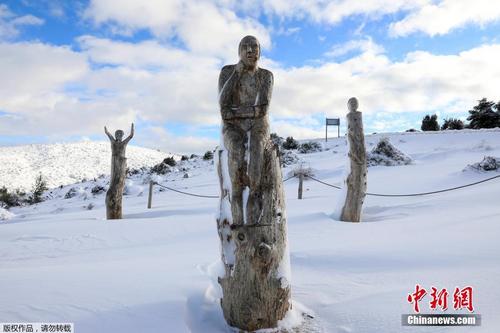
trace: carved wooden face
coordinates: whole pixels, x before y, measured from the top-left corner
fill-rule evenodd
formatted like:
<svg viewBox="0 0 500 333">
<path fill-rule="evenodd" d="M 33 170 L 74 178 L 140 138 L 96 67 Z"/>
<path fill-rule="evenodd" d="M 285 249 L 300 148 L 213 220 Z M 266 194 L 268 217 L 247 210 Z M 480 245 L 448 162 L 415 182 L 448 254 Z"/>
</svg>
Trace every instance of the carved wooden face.
<svg viewBox="0 0 500 333">
<path fill-rule="evenodd" d="M 124 133 L 122 130 L 117 130 L 115 133 L 115 138 L 117 141 L 121 141 L 123 137 Z"/>
<path fill-rule="evenodd" d="M 241 41 L 239 47 L 239 56 L 241 61 L 248 67 L 255 67 L 260 57 L 260 45 L 258 41 L 255 37 L 251 36 L 245 36 Z"/>
<path fill-rule="evenodd" d="M 359 106 L 358 101 L 357 99 L 353 97 L 354 98 L 350 98 L 348 102 L 348 108 L 349 112 L 353 112 L 357 111 L 357 110 Z"/>
</svg>

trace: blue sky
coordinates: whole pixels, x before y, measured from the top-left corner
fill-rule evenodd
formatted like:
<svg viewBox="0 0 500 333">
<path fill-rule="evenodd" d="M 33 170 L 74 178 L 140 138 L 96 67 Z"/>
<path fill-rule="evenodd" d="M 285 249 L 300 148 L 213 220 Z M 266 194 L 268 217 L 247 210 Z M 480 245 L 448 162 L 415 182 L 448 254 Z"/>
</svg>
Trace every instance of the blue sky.
<svg viewBox="0 0 500 333">
<path fill-rule="evenodd" d="M 359 98 L 367 133 L 397 131 L 418 127 L 423 116 L 428 113 L 437 113 L 440 119 L 448 117 L 465 117 L 475 101 L 483 97 L 496 101 L 500 100 L 500 64 L 500 6 L 499 2 L 455 0 L 289 1 L 276 0 L 246 1 L 221 0 L 207 1 L 155 0 L 147 1 L 125 0 L 118 2 L 109 0 L 73 1 L 47 0 L 41 1 L 22 0 L 18 1 L 0 1 L 0 71 L 5 74 L 0 89 L 0 145 L 103 139 L 102 127 L 125 128 L 133 121 L 138 128 L 134 144 L 178 152 L 202 151 L 217 145 L 219 130 L 216 83 L 220 66 L 237 61 L 237 43 L 246 34 L 257 35 L 263 47 L 261 66 L 273 70 L 275 81 L 271 111 L 272 129 L 282 136 L 292 135 L 301 139 L 323 137 L 325 116 L 343 118 L 347 101 L 352 95 Z"/>
</svg>

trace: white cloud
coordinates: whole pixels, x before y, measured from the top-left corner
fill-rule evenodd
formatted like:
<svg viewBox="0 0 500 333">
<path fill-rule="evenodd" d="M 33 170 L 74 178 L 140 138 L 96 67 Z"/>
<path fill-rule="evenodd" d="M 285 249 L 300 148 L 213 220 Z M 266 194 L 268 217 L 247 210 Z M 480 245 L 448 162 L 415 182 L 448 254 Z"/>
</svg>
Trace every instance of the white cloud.
<svg viewBox="0 0 500 333">
<path fill-rule="evenodd" d="M 313 16 L 318 21 L 330 23 L 338 23 L 348 17 L 355 15 L 361 15 L 368 16 L 372 19 L 376 19 L 380 16 L 418 8 L 423 5 L 430 2 L 427 0 L 379 0 L 357 1 L 342 0 L 338 1 L 327 2 L 317 1 L 317 7 L 318 7 Z M 325 6 L 322 8 L 321 4 Z"/>
<path fill-rule="evenodd" d="M 7 112 L 0 123 L 0 132 L 6 135 L 50 135 L 56 132 L 58 141 L 70 135 L 100 135 L 104 124 L 117 127 L 127 127 L 131 121 L 141 121 L 161 124 L 175 121 L 203 125 L 219 125 L 219 112 L 217 106 L 217 79 L 221 61 L 212 57 L 203 57 L 151 41 L 136 44 L 119 42 L 87 36 L 83 36 L 77 40 L 81 43 L 82 52 L 75 52 L 66 47 L 59 47 L 38 43 L 0 43 L 0 71 L 4 75 L 0 85 L 0 110 Z M 150 142 L 153 146 L 173 149 L 186 146 L 199 147 L 192 137 L 169 139 L 164 142 L 149 140 L 144 135 L 144 142 Z M 201 146 L 205 147 L 214 142 L 203 140 Z M 88 65 L 90 59 L 95 67 Z"/>
<path fill-rule="evenodd" d="M 217 126 L 220 120 L 217 98 L 217 79 L 222 65 L 237 62 L 237 46 L 240 38 L 249 32 L 264 36 L 262 44 L 271 45 L 269 32 L 253 18 L 240 18 L 231 10 L 222 8 L 221 2 L 144 2 L 124 1 L 121 7 L 111 6 L 110 0 L 92 1 L 86 13 L 97 24 L 104 24 L 131 31 L 148 28 L 157 38 L 138 42 L 126 42 L 86 35 L 77 39 L 79 51 L 37 42 L 0 43 L 0 110 L 5 112 L 0 123 L 0 132 L 9 135 L 58 135 L 63 136 L 101 135 L 104 123 L 113 128 L 127 127 L 131 121 L 148 125 L 138 130 L 137 142 L 174 151 L 200 151 L 216 144 L 216 139 L 196 138 L 194 134 L 174 135 L 163 128 L 163 124 L 179 122 L 192 127 Z M 500 84 L 500 44 L 488 44 L 454 55 L 437 55 L 422 51 L 409 53 L 403 61 L 390 61 L 382 47 L 368 37 L 333 46 L 321 65 L 286 68 L 273 59 L 262 59 L 261 65 L 274 71 L 275 84 L 271 110 L 273 129 L 281 135 L 292 135 L 299 138 L 322 137 L 324 128 L 317 120 L 320 115 L 344 117 L 347 99 L 355 95 L 360 101 L 360 108 L 367 116 L 380 112 L 432 112 L 440 110 L 466 111 L 465 106 L 472 106 L 478 98 L 500 99 L 497 88 Z M 364 8 L 351 2 L 279 2 L 261 4 L 260 10 L 272 10 L 265 6 L 277 6 L 274 11 L 292 15 L 300 7 L 305 15 L 316 14 L 318 20 L 338 20 L 333 17 L 323 16 L 327 6 L 340 6 L 341 12 L 334 15 L 349 15 L 353 13 L 384 12 L 416 7 L 421 1 L 405 2 L 397 1 L 391 6 L 387 1 L 367 2 Z M 17 18 L 4 6 L 0 6 L 0 21 L 9 22 Z M 385 128 L 390 125 L 377 120 L 372 127 Z M 172 43 L 171 36 L 182 40 L 182 47 Z M 354 54 L 343 62 L 337 58 Z M 254 3 L 247 3 L 249 9 Z"/>
<path fill-rule="evenodd" d="M 342 44 L 338 44 L 333 46 L 329 51 L 325 53 L 325 56 L 333 58 L 339 57 L 350 53 L 354 51 L 359 51 L 363 53 L 370 53 L 375 55 L 385 52 L 384 48 L 380 45 L 376 44 L 370 37 L 366 37 L 368 38 L 357 40 L 352 40 Z"/>
<path fill-rule="evenodd" d="M 162 45 L 154 41 L 148 41 L 135 44 L 108 40 L 86 36 L 79 39 L 85 52 L 94 63 L 114 65 L 96 68 L 86 76 L 84 83 L 89 89 L 92 98 L 99 100 L 110 100 L 118 104 L 119 108 L 130 107 L 137 111 L 139 116 L 144 120 L 160 122 L 171 121 L 188 121 L 192 123 L 213 125 L 218 123 L 217 98 L 217 81 L 221 63 L 217 58 L 206 56 L 200 56 L 193 53 Z"/>
<path fill-rule="evenodd" d="M 28 25 L 42 25 L 45 21 L 41 19 L 32 15 L 26 15 L 20 16 L 16 15 L 10 11 L 6 4 L 0 4 L 0 40 L 10 39 L 18 36 L 20 27 Z"/>
<path fill-rule="evenodd" d="M 309 20 L 321 24 L 335 25 L 346 19 L 355 16 L 362 16 L 368 20 L 377 20 L 383 16 L 402 13 L 404 18 L 389 25 L 389 31 L 392 36 L 403 36 L 420 31 L 432 36 L 445 34 L 455 29 L 471 24 L 482 26 L 500 20 L 500 2 L 488 0 L 377 0 L 358 1 L 342 0 L 333 1 L 315 0 L 299 0 L 295 1 L 283 0 L 211 0 L 193 1 L 171 0 L 152 0 L 148 1 L 130 0 L 121 1 L 119 7 L 114 0 L 92 0 L 84 15 L 98 24 L 111 24 L 111 30 L 117 33 L 130 34 L 139 29 L 150 29 L 156 36 L 163 37 L 177 36 L 190 48 L 194 50 L 217 51 L 230 50 L 235 41 L 247 32 L 258 35 L 266 48 L 270 46 L 269 31 L 256 20 L 261 15 L 276 17 L 282 22 L 287 19 Z M 244 14 L 246 18 L 236 17 L 235 12 Z M 274 32 L 286 31 L 281 28 Z"/>
<path fill-rule="evenodd" d="M 198 55 L 153 41 L 144 41 L 136 44 L 84 36 L 79 39 L 83 52 L 39 43 L 0 43 L 0 71 L 4 75 L 0 85 L 0 110 L 8 113 L 0 123 L 0 132 L 9 135 L 49 135 L 56 133 L 61 136 L 101 135 L 104 123 L 113 128 L 128 127 L 130 122 L 148 123 L 158 128 L 167 123 L 179 122 L 195 128 L 202 126 L 218 126 L 220 119 L 217 103 L 217 77 L 222 63 L 215 57 Z M 487 44 L 456 55 L 436 55 L 422 51 L 409 53 L 403 61 L 392 62 L 382 53 L 375 53 L 368 46 L 362 53 L 343 62 L 328 61 L 321 65 L 290 68 L 280 67 L 278 63 L 264 59 L 263 65 L 274 71 L 275 84 L 271 109 L 274 130 L 281 134 L 302 138 L 322 136 L 323 125 L 316 122 L 319 115 L 344 117 L 348 97 L 355 96 L 360 99 L 360 109 L 369 116 L 381 112 L 405 112 L 464 111 L 483 96 L 496 100 L 500 98 L 497 88 L 500 84 L 500 69 L 497 63 L 500 56 L 500 44 Z M 196 139 L 194 134 L 174 135 L 165 131 L 148 132 L 144 127 L 137 142 L 174 151 L 200 151 L 214 145 L 216 140 Z M 98 66 L 89 66 L 88 59 Z M 383 128 L 380 123 L 374 124 L 378 128 Z"/>
<path fill-rule="evenodd" d="M 36 106 L 45 107 L 52 105 L 62 96 L 64 85 L 81 79 L 88 69 L 85 55 L 74 52 L 66 47 L 60 47 L 39 43 L 25 43 L 0 43 L 0 71 L 2 75 L 0 82 L 0 107 L 21 114 Z"/>
<path fill-rule="evenodd" d="M 349 97 L 356 96 L 360 101 L 360 109 L 366 114 L 373 114 L 381 111 L 388 112 L 431 112 L 437 110 L 456 109 L 456 105 L 473 105 L 477 99 L 486 96 L 495 100 L 500 99 L 497 88 L 500 84 L 500 68 L 496 62 L 500 56 L 500 44 L 486 45 L 455 55 L 436 55 L 426 52 L 414 52 L 407 55 L 405 60 L 398 62 L 392 62 L 384 55 L 376 55 L 365 53 L 340 63 L 330 62 L 317 67 L 307 66 L 291 69 L 275 68 L 275 91 L 273 100 L 272 111 L 277 118 L 294 118 L 323 113 L 333 116 L 343 117 L 346 110 L 346 103 Z"/>
<path fill-rule="evenodd" d="M 23 15 L 25 16 L 20 16 L 15 18 L 10 21 L 10 23 L 14 25 L 15 27 L 25 25 L 42 25 L 45 21 L 41 19 L 32 15 Z"/>
<path fill-rule="evenodd" d="M 45 136 L 54 135 L 61 139 L 75 135 L 87 135 L 100 132 L 103 125 L 112 121 L 121 124 L 128 123 L 136 117 L 136 111 L 112 98 L 100 97 L 95 94 L 86 92 L 92 87 L 86 87 L 85 80 L 91 72 L 85 54 L 73 51 L 67 47 L 61 47 L 35 42 L 25 42 L 23 43 L 0 43 L 0 70 L 3 78 L 0 82 L 0 109 L 9 114 L 0 123 L 0 132 L 6 135 L 41 135 Z"/>
<path fill-rule="evenodd" d="M 182 6 L 182 1 L 172 0 L 151 0 L 147 1 L 127 0 L 121 0 L 118 7 L 116 1 L 110 0 L 92 0 L 85 11 L 84 16 L 93 20 L 96 24 L 111 23 L 136 30 L 138 29 L 149 28 L 157 35 L 168 35 L 171 31 L 178 18 L 181 14 Z"/>
<path fill-rule="evenodd" d="M 324 123 L 319 124 L 316 122 L 310 122 L 310 116 L 300 117 L 300 122 L 291 122 L 287 120 L 277 120 L 273 121 L 271 127 L 271 131 L 276 133 L 285 138 L 291 136 L 299 140 L 320 138 L 325 136 L 324 127 Z"/>
<path fill-rule="evenodd" d="M 111 24 L 114 32 L 127 34 L 140 29 L 148 29 L 156 36 L 160 38 L 168 38 L 177 37 L 189 50 L 203 55 L 216 56 L 226 60 L 234 57 L 238 53 L 235 47 L 243 36 L 250 34 L 258 38 L 263 48 L 269 48 L 271 44 L 269 32 L 259 21 L 250 17 L 242 18 L 237 16 L 234 11 L 217 5 L 215 2 L 205 1 L 159 0 L 149 1 L 138 1 L 128 0 L 120 2 L 120 6 L 116 6 L 116 0 L 93 0 L 85 13 L 85 17 L 94 21 L 96 25 Z"/>
<path fill-rule="evenodd" d="M 340 0 L 335 1 L 313 0 L 298 0 L 294 1 L 284 0 L 262 0 L 258 1 L 248 0 L 244 1 L 238 0 L 226 0 L 220 2 L 243 11 L 248 15 L 258 16 L 263 13 L 269 15 L 277 16 L 282 19 L 308 19 L 318 23 L 336 24 L 348 17 L 358 15 L 368 16 L 372 19 L 376 19 L 383 15 L 391 14 L 418 8 L 426 4 L 431 3 L 431 0 L 370 0 L 362 1 Z"/>
<path fill-rule="evenodd" d="M 335 25 L 346 19 L 361 15 L 365 20 L 372 21 L 387 15 L 400 14 L 404 15 L 403 19 L 390 24 L 389 31 L 392 36 L 404 36 L 419 31 L 432 36 L 446 34 L 455 29 L 471 24 L 478 26 L 483 26 L 493 22 L 497 22 L 500 18 L 500 1 L 480 0 L 475 1 L 465 0 L 369 0 L 363 1 L 341 0 L 332 1 L 316 0 L 299 0 L 295 1 L 283 0 L 248 0 L 244 1 L 238 0 L 220 0 L 220 2 L 242 11 L 247 15 L 257 16 L 263 14 L 270 16 L 276 16 L 279 20 L 288 19 L 309 20 L 321 24 Z"/>
<path fill-rule="evenodd" d="M 154 147 L 168 152 L 182 154 L 189 154 L 195 152 L 201 153 L 209 150 L 213 150 L 218 145 L 219 140 L 207 137 L 202 137 L 190 135 L 174 135 L 162 127 L 154 126 L 153 127 L 145 128 L 143 132 L 147 134 L 138 134 L 137 141 L 142 145 L 150 147 Z"/>
<path fill-rule="evenodd" d="M 473 1 L 467 0 L 443 0 L 436 3 L 429 3 L 414 10 L 408 15 L 400 21 L 391 24 L 390 29 L 390 33 L 394 36 L 405 36 L 419 31 L 431 36 L 446 34 L 453 30 L 463 27 L 468 24 L 472 24 L 482 26 L 492 22 L 498 22 L 500 19 L 500 1 L 478 0 Z"/>
<path fill-rule="evenodd" d="M 202 56 L 198 56 L 192 52 L 173 47 L 167 44 L 162 44 L 156 40 L 148 40 L 135 43 L 116 41 L 87 35 L 77 38 L 81 47 L 94 63 L 125 66 L 130 68 L 139 69 L 175 70 L 180 68 L 193 67 L 195 66 L 215 68 L 220 66 L 220 60 L 212 57 Z"/>
</svg>

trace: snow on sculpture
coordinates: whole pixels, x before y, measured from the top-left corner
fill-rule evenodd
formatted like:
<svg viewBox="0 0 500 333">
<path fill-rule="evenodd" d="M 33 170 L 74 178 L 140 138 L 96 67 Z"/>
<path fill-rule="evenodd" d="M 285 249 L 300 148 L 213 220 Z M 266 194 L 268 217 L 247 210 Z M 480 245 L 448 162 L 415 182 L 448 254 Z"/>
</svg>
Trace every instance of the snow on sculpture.
<svg viewBox="0 0 500 333">
<path fill-rule="evenodd" d="M 239 44 L 239 54 L 240 60 L 237 64 L 224 66 L 221 71 L 219 79 L 219 100 L 222 123 L 221 143 L 217 155 L 221 194 L 220 199 L 220 209 L 217 219 L 218 232 L 222 247 L 221 255 L 225 273 L 218 280 L 222 288 L 223 293 L 221 304 L 224 316 L 229 325 L 248 331 L 275 327 L 291 307 L 290 296 L 290 273 L 289 254 L 287 246 L 287 230 L 282 176 L 277 151 L 270 138 L 268 111 L 273 87 L 273 76 L 271 72 L 256 66 L 260 56 L 260 44 L 254 36 L 245 36 Z"/>
<path fill-rule="evenodd" d="M 133 138 L 134 132 L 134 126 L 132 123 L 130 135 L 124 140 L 122 140 L 124 133 L 122 130 L 117 130 L 114 137 L 110 134 L 106 127 L 104 127 L 105 132 L 109 139 L 111 144 L 112 155 L 111 164 L 111 168 L 110 185 L 106 195 L 106 211 L 107 219 L 122 219 L 122 199 L 126 175 L 126 156 L 125 152 L 128 142 Z"/>
</svg>

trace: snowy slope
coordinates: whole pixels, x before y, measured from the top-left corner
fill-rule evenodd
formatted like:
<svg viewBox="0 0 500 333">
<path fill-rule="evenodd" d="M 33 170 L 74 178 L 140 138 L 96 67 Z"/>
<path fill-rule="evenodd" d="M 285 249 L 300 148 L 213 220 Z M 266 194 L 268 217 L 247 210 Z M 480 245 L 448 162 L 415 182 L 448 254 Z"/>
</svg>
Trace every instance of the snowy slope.
<svg viewBox="0 0 500 333">
<path fill-rule="evenodd" d="M 109 142 L 97 142 L 86 141 L 75 143 L 49 144 L 41 144 L 7 147 L 0 147 L 0 187 L 5 186 L 10 189 L 19 188 L 26 190 L 32 189 L 35 178 L 40 172 L 46 178 L 50 188 L 77 182 L 83 179 L 94 178 L 102 174 L 109 174 L 110 168 L 111 151 Z M 171 154 L 149 149 L 128 145 L 127 150 L 127 163 L 129 168 L 137 168 L 155 165 Z"/>
<path fill-rule="evenodd" d="M 0 316 L 2 322 L 39 321 L 74 322 L 76 331 L 85 333 L 114 332 L 231 332 L 224 324 L 215 290 L 210 286 L 219 256 L 219 245 L 214 215 L 218 200 L 183 195 L 156 187 L 151 210 L 146 209 L 147 201 L 145 179 L 138 175 L 129 179 L 127 186 L 136 189 L 124 198 L 124 219 L 120 221 L 105 221 L 104 194 L 92 195 L 88 190 L 93 182 L 68 186 L 53 193 L 53 199 L 34 206 L 10 209 L 15 216 L 0 222 Z M 297 200 L 297 179 L 285 182 L 291 258 L 293 299 L 308 308 L 325 332 L 500 332 L 499 242 L 500 226 L 500 179 L 456 191 L 429 196 L 402 198 L 366 197 L 363 222 L 358 224 L 339 222 L 331 218 L 339 190 L 311 181 L 305 181 L 304 200 Z M 477 181 L 500 173 L 463 171 L 467 165 L 480 161 L 485 155 L 500 156 L 500 130 L 435 133 L 395 133 L 387 135 L 395 146 L 413 159 L 414 164 L 392 167 L 369 167 L 368 192 L 403 193 L 436 190 Z M 482 327 L 401 327 L 401 314 L 412 313 L 412 305 L 405 300 L 417 283 L 428 289 L 433 286 L 451 291 L 457 286 L 473 285 L 475 313 L 483 315 Z M 162 184 L 185 191 L 208 195 L 218 194 L 218 183 L 213 164 L 194 159 L 177 166 L 179 171 L 157 178 Z M 315 177 L 329 183 L 341 184 L 346 141 L 342 138 L 329 141 L 325 151 L 300 156 L 315 172 Z M 83 188 L 75 198 L 63 199 L 63 194 L 76 185 Z M 366 137 L 368 148 L 376 144 L 382 135 L 371 135 Z M 429 312 L 428 297 L 421 304 L 422 312 Z M 447 313 L 457 313 L 451 306 Z M 283 171 L 287 174 L 295 165 Z M 185 171 L 191 176 L 183 179 Z M 95 206 L 89 211 L 89 202 Z"/>
</svg>

